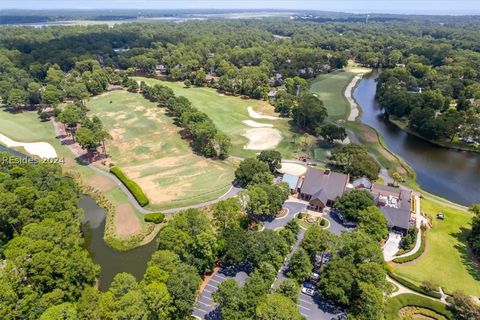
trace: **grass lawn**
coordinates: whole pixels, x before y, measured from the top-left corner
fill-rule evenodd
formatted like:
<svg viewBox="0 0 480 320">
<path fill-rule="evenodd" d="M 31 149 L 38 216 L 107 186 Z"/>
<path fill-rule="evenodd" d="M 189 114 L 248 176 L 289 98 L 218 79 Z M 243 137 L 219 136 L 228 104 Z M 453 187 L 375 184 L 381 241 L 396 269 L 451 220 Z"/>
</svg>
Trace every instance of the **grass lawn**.
<svg viewBox="0 0 480 320">
<path fill-rule="evenodd" d="M 155 210 L 192 205 L 217 198 L 229 189 L 234 175 L 235 164 L 231 161 L 214 161 L 193 153 L 187 141 L 183 140 L 179 134 L 180 128 L 173 123 L 173 119 L 165 115 L 163 111 L 154 104 L 145 99 L 139 94 L 130 93 L 125 91 L 116 91 L 89 99 L 87 105 L 92 114 L 98 115 L 114 139 L 107 143 L 107 150 L 113 163 L 119 166 L 128 177 L 138 183 L 146 194 L 151 203 L 148 207 Z"/>
<path fill-rule="evenodd" d="M 317 76 L 311 83 L 310 88 L 310 92 L 317 95 L 323 102 L 328 111 L 329 117 L 331 120 L 335 121 L 348 118 L 350 111 L 350 107 L 348 102 L 344 95 L 344 91 L 355 75 L 355 73 L 350 71 L 345 71 L 342 70 Z"/>
<path fill-rule="evenodd" d="M 450 293 L 456 290 L 461 290 L 469 294 L 480 296 L 480 269 L 475 268 L 467 251 L 466 242 L 466 238 L 470 225 L 472 214 L 440 205 L 428 200 L 422 199 L 421 206 L 422 211 L 427 212 L 433 219 L 433 228 L 428 231 L 426 250 L 424 254 L 415 261 L 394 267 L 394 272 L 401 276 L 420 284 L 425 281 L 429 281 L 435 284 L 443 287 Z M 439 212 L 445 213 L 445 220 L 441 220 L 435 219 L 435 215 Z"/>
<path fill-rule="evenodd" d="M 385 306 L 385 319 L 390 320 L 405 319 L 402 317 L 409 315 L 414 317 L 414 319 L 434 319 L 438 320 L 453 319 L 453 315 L 447 309 L 446 305 L 440 302 L 428 298 L 413 294 L 401 294 L 387 300 Z M 403 316 L 399 313 L 403 309 Z"/>
<path fill-rule="evenodd" d="M 302 134 L 292 132 L 289 123 L 289 119 L 279 119 L 275 120 L 261 119 L 253 119 L 248 115 L 247 107 L 251 106 L 256 112 L 260 112 L 264 114 L 278 116 L 274 112 L 272 106 L 264 101 L 220 94 L 216 90 L 205 87 L 198 88 L 198 87 L 185 88 L 182 82 L 171 82 L 141 77 L 134 77 L 135 80 L 144 81 L 149 85 L 160 84 L 171 88 L 179 96 L 183 96 L 189 99 L 196 108 L 201 111 L 206 113 L 213 121 L 218 129 L 222 131 L 229 136 L 232 142 L 231 155 L 241 157 L 250 157 L 256 154 L 259 150 L 247 150 L 243 148 L 248 142 L 247 138 L 243 136 L 246 130 L 252 128 L 241 122 L 245 120 L 251 120 L 262 123 L 272 124 L 275 129 L 279 130 L 282 136 L 282 140 L 275 149 L 281 152 L 284 157 L 291 159 L 297 154 L 302 154 L 302 144 L 306 141 L 308 146 L 305 152 L 310 155 L 314 146 L 314 138 L 310 136 L 304 138 Z"/>
<path fill-rule="evenodd" d="M 49 142 L 55 149 L 59 158 L 63 158 L 65 162 L 63 166 L 64 170 L 72 173 L 80 179 L 84 184 L 98 187 L 98 181 L 101 180 L 109 182 L 103 184 L 103 188 L 100 188 L 111 203 L 116 206 L 127 204 L 138 218 L 143 230 L 144 226 L 143 218 L 130 203 L 128 198 L 121 189 L 106 178 L 89 167 L 77 163 L 74 156 L 68 148 L 60 143 L 60 140 L 56 139 L 55 131 L 51 122 L 41 122 L 36 112 L 25 112 L 13 114 L 4 109 L 0 109 L 0 133 L 5 135 L 14 140 L 22 142 Z"/>
</svg>

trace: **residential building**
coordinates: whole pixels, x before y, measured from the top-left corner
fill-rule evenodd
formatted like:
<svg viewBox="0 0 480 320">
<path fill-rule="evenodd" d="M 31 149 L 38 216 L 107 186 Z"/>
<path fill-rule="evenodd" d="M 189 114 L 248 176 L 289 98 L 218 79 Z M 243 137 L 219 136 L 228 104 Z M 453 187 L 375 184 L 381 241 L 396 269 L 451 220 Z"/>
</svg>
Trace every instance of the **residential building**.
<svg viewBox="0 0 480 320">
<path fill-rule="evenodd" d="M 374 197 L 376 204 L 382 212 L 387 220 L 387 225 L 390 230 L 397 231 L 405 234 L 415 223 L 412 210 L 412 191 L 373 183 L 370 189 L 370 191 Z"/>
<path fill-rule="evenodd" d="M 321 170 L 309 167 L 299 186 L 299 198 L 309 202 L 309 209 L 318 211 L 322 211 L 327 206 L 331 206 L 336 198 L 345 192 L 349 181 L 349 176 L 341 173 L 334 172 L 330 170 Z"/>
</svg>

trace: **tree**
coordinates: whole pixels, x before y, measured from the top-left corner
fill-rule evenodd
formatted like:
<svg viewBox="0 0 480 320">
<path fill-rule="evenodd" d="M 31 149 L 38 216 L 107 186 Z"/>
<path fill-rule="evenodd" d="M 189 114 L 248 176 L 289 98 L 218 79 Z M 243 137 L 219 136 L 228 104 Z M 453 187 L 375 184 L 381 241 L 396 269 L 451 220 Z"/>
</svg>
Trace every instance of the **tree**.
<svg viewBox="0 0 480 320">
<path fill-rule="evenodd" d="M 327 264 L 326 264 L 319 281 L 317 284 L 319 291 L 318 291 L 321 296 L 329 300 L 342 306 L 349 306 L 353 290 L 353 284 L 355 283 L 356 269 L 354 264 L 346 259 L 333 259 Z"/>
<path fill-rule="evenodd" d="M 345 128 L 331 123 L 321 125 L 318 129 L 317 127 L 317 134 L 321 137 L 325 139 L 329 144 L 333 144 L 334 140 L 338 140 L 342 141 L 346 139 L 347 135 Z"/>
<path fill-rule="evenodd" d="M 203 86 L 203 85 L 205 82 L 206 75 L 204 70 L 201 67 L 195 74 L 194 80 L 193 81 L 194 85 L 199 86 Z"/>
<path fill-rule="evenodd" d="M 355 178 L 365 176 L 371 180 L 376 180 L 380 171 L 380 166 L 368 153 L 365 147 L 357 144 L 349 144 L 335 148 L 332 152 L 330 159 L 334 168 Z"/>
<path fill-rule="evenodd" d="M 402 175 L 398 172 L 394 172 L 392 175 L 392 177 L 396 186 L 398 186 L 400 182 L 404 181 L 403 180 L 403 179 Z"/>
<path fill-rule="evenodd" d="M 360 282 L 354 296 L 351 306 L 351 312 L 355 317 L 355 319 L 362 320 L 379 320 L 384 319 L 384 302 L 382 290 L 369 283 Z"/>
<path fill-rule="evenodd" d="M 448 301 L 451 305 L 452 310 L 459 319 L 466 320 L 474 320 L 480 318 L 480 307 L 474 303 L 470 297 L 464 293 L 459 291 L 457 291 L 452 294 L 452 296 L 448 298 Z"/>
<path fill-rule="evenodd" d="M 470 205 L 469 211 L 475 214 L 475 215 L 472 220 L 472 228 L 468 237 L 469 244 L 471 248 L 473 253 L 476 257 L 480 257 L 480 204 L 475 204 L 471 206 Z"/>
<path fill-rule="evenodd" d="M 167 288 L 166 284 L 158 281 L 154 281 L 146 285 L 141 288 L 143 294 L 145 302 L 149 312 L 152 316 L 152 318 L 160 320 L 166 320 L 171 318 L 171 314 L 176 310 L 173 306 L 173 301 Z"/>
<path fill-rule="evenodd" d="M 96 153 L 97 149 L 101 144 L 102 140 L 100 140 L 98 136 L 91 130 L 87 128 L 83 127 L 80 127 L 76 132 L 76 140 L 82 148 L 83 149 L 88 150 L 88 152 Z"/>
<path fill-rule="evenodd" d="M 300 283 L 308 279 L 309 278 L 313 268 L 313 266 L 307 253 L 304 249 L 300 248 L 294 252 L 289 261 L 288 271 L 287 275 L 292 278 L 296 280 Z"/>
<path fill-rule="evenodd" d="M 279 169 L 281 168 L 281 159 L 282 161 L 281 153 L 277 151 L 273 150 L 265 150 L 260 152 L 261 153 L 257 155 L 257 160 L 259 160 L 267 164 L 271 172 L 274 173 Z"/>
<path fill-rule="evenodd" d="M 296 303 L 286 297 L 282 295 L 277 293 L 272 294 L 267 296 L 266 300 L 261 302 L 256 309 L 256 318 L 260 320 L 299 320 L 303 319 L 303 318 L 298 309 Z"/>
<path fill-rule="evenodd" d="M 318 226 L 313 226 L 306 231 L 301 243 L 301 247 L 307 252 L 312 262 L 315 262 L 315 258 L 317 254 L 320 254 L 322 259 L 322 264 L 326 253 L 333 251 L 335 247 L 336 239 L 334 235 L 330 232 Z"/>
<path fill-rule="evenodd" d="M 359 217 L 358 215 L 359 228 L 369 235 L 374 239 L 379 242 L 386 239 L 388 234 L 387 220 L 383 214 L 380 209 L 375 206 L 370 206 L 360 212 Z"/>
<path fill-rule="evenodd" d="M 212 294 L 214 302 L 218 303 L 223 319 L 227 320 L 231 320 L 244 319 L 248 318 L 249 314 L 247 307 L 247 299 L 243 288 L 233 279 L 227 279 L 219 285 L 217 290 Z"/>
<path fill-rule="evenodd" d="M 335 200 L 334 207 L 337 210 L 348 220 L 353 221 L 359 221 L 360 217 L 361 211 L 367 208 L 375 205 L 374 199 L 372 195 L 367 191 L 363 190 L 353 190 L 343 194 Z"/>
<path fill-rule="evenodd" d="M 184 82 L 184 86 L 187 88 L 190 88 L 192 84 L 190 80 L 188 79 L 187 78 Z"/>
<path fill-rule="evenodd" d="M 235 176 L 239 183 L 245 186 L 249 184 L 253 179 L 253 177 L 257 174 L 266 172 L 270 172 L 268 165 L 263 162 L 258 160 L 254 158 L 247 158 L 241 162 L 239 166 L 235 172 Z"/>
<path fill-rule="evenodd" d="M 297 303 L 300 289 L 298 283 L 291 279 L 286 278 L 288 279 L 283 280 L 278 287 L 275 292 L 280 294 L 288 298 L 294 302 L 295 303 Z"/>
<path fill-rule="evenodd" d="M 298 127 L 302 128 L 309 132 L 314 132 L 315 129 L 321 125 L 328 115 L 327 110 L 324 106 L 322 101 L 312 94 L 306 93 L 301 97 L 298 105 L 293 108 L 293 119 L 295 123 Z"/>
<path fill-rule="evenodd" d="M 63 93 L 56 86 L 49 84 L 45 87 L 45 88 L 41 96 L 43 96 L 41 98 L 42 102 L 52 106 L 56 106 L 62 101 L 63 97 Z"/>
<path fill-rule="evenodd" d="M 76 306 L 74 304 L 66 302 L 59 305 L 53 306 L 49 308 L 40 316 L 40 320 L 74 320 L 78 319 L 77 314 Z"/>
<path fill-rule="evenodd" d="M 8 95 L 5 100 L 6 105 L 10 107 L 16 107 L 14 108 L 20 107 L 25 105 L 27 101 L 27 96 L 25 91 L 24 90 L 16 89 L 12 89 L 8 94 Z"/>
<path fill-rule="evenodd" d="M 216 226 L 221 234 L 229 230 L 233 227 L 239 225 L 242 214 L 242 207 L 240 202 L 238 198 L 228 198 L 230 199 L 223 200 L 213 205 L 212 212 L 214 225 Z"/>
<path fill-rule="evenodd" d="M 280 183 L 272 185 L 265 183 L 258 184 L 252 184 L 247 188 L 247 193 L 249 200 L 247 206 L 247 211 L 251 214 L 257 214 L 271 216 L 275 216 L 282 206 L 285 201 L 288 197 L 290 193 L 289 187 L 284 183 Z"/>
</svg>

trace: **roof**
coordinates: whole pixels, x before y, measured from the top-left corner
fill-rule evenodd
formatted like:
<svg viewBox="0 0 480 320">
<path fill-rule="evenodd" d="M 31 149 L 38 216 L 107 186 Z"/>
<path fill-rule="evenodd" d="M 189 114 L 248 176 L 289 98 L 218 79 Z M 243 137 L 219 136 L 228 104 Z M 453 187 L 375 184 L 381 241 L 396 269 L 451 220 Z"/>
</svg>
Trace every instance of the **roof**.
<svg viewBox="0 0 480 320">
<path fill-rule="evenodd" d="M 349 180 L 349 176 L 344 174 L 326 170 L 320 170 L 310 167 L 307 170 L 301 189 L 301 193 L 312 195 L 312 200 L 317 199 L 321 200 L 324 204 L 328 200 L 333 200 L 337 197 L 343 194 L 344 191 Z"/>
<path fill-rule="evenodd" d="M 388 226 L 400 228 L 408 230 L 410 226 L 411 208 L 411 190 L 408 190 L 372 183 L 371 191 L 377 203 L 382 202 L 383 204 L 378 206 L 388 221 Z"/>
<path fill-rule="evenodd" d="M 291 174 L 285 173 L 283 176 L 282 181 L 288 183 L 290 189 L 295 189 L 297 186 L 299 177 Z"/>
<path fill-rule="evenodd" d="M 404 229 L 408 230 L 410 226 L 410 218 L 411 214 L 409 209 L 402 209 L 385 206 L 381 206 L 380 209 L 384 215 L 387 220 L 387 223 L 389 227 L 395 227 Z"/>
</svg>

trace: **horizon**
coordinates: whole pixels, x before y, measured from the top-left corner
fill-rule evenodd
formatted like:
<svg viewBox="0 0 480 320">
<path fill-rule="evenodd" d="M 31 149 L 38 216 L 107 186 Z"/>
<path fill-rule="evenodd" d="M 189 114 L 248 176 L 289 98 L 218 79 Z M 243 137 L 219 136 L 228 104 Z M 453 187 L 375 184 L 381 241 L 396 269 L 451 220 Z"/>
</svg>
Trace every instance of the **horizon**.
<svg viewBox="0 0 480 320">
<path fill-rule="evenodd" d="M 222 1 L 218 0 L 204 1 L 181 0 L 177 1 L 163 0 L 140 1 L 114 0 L 99 1 L 87 0 L 68 1 L 52 0 L 48 1 L 44 0 L 37 1 L 31 0 L 18 1 L 12 0 L 0 1 L 0 10 L 22 10 L 31 11 L 54 10 L 109 10 L 113 11 L 120 10 L 245 10 L 283 11 L 288 10 L 304 11 L 308 10 L 338 12 L 357 14 L 375 13 L 380 14 L 404 14 L 427 15 L 480 15 L 480 2 L 472 0 L 454 1 L 447 0 L 441 1 L 434 1 L 428 0 L 424 1 L 402 0 L 384 1 L 380 0 L 358 1 L 353 0 L 345 1 L 334 1 L 330 0 L 318 1 L 303 0 L 297 1 L 279 1 L 265 0 L 261 2 L 249 0 L 243 1 Z"/>
</svg>

